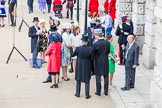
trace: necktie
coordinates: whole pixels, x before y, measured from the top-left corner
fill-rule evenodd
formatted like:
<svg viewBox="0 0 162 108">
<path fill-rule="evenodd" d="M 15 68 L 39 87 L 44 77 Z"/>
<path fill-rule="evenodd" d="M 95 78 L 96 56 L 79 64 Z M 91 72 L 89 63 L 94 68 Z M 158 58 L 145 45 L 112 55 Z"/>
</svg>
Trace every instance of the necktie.
<svg viewBox="0 0 162 108">
<path fill-rule="evenodd" d="M 125 59 L 127 59 L 127 56 L 130 49 L 130 45 L 128 43 L 128 46 L 126 50 Z"/>
</svg>

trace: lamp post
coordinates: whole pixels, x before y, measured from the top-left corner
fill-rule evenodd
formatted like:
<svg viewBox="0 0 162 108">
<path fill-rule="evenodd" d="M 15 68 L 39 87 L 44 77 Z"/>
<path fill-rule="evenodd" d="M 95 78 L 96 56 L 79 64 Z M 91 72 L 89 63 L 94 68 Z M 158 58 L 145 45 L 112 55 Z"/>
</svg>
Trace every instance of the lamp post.
<svg viewBox="0 0 162 108">
<path fill-rule="evenodd" d="M 77 0 L 77 21 L 79 24 L 79 15 L 80 17 L 79 12 L 80 8 L 79 7 L 79 0 Z"/>
<path fill-rule="evenodd" d="M 84 29 L 84 33 L 87 33 L 87 15 L 88 9 L 87 8 L 88 0 L 86 0 L 85 7 L 85 24 Z"/>
</svg>

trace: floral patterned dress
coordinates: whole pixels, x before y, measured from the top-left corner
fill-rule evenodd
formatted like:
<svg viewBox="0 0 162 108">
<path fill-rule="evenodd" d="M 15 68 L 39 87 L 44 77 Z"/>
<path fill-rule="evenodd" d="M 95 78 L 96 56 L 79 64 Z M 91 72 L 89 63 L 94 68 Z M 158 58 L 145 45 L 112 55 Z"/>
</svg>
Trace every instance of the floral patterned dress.
<svg viewBox="0 0 162 108">
<path fill-rule="evenodd" d="M 46 51 L 48 42 L 47 33 L 48 33 L 46 29 L 45 31 L 41 31 L 42 33 L 42 35 L 40 35 L 39 40 L 40 38 L 39 43 L 40 47 L 39 51 L 42 52 Z"/>
<path fill-rule="evenodd" d="M 63 41 L 62 44 L 62 54 L 61 52 L 62 57 L 62 61 L 61 62 L 62 66 L 66 66 L 70 65 L 71 61 L 70 56 L 70 49 L 67 45 L 70 43 L 71 45 L 72 41 L 70 35 L 70 33 L 69 35 L 66 31 L 65 33 L 63 33 L 62 37 Z"/>
</svg>

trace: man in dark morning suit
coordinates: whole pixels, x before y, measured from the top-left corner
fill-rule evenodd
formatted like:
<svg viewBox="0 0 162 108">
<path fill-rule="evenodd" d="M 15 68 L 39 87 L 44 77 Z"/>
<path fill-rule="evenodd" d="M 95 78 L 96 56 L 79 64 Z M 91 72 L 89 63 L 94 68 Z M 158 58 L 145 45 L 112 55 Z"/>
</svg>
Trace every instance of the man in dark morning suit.
<svg viewBox="0 0 162 108">
<path fill-rule="evenodd" d="M 135 75 L 136 67 L 138 66 L 139 52 L 139 47 L 135 42 L 135 37 L 133 35 L 129 35 L 127 38 L 128 43 L 127 44 L 125 50 L 126 48 L 125 59 L 125 87 L 120 88 L 123 90 L 129 90 L 130 88 L 134 88 L 135 80 Z"/>
<path fill-rule="evenodd" d="M 67 7 L 66 5 L 67 10 L 67 14 L 66 18 L 69 18 L 69 9 L 70 11 L 70 19 L 73 20 L 73 9 L 74 5 L 76 2 L 76 0 L 68 0 L 64 0 L 63 3 L 63 4 L 67 1 Z"/>
<path fill-rule="evenodd" d="M 29 13 L 33 13 L 33 0 L 27 0 L 28 7 L 29 9 Z"/>
<path fill-rule="evenodd" d="M 12 27 L 16 26 L 16 12 L 17 4 L 17 0 L 10 0 L 9 2 L 8 0 L 9 8 L 9 12 L 11 21 L 11 25 L 9 26 L 14 26 Z"/>
<path fill-rule="evenodd" d="M 88 46 L 88 35 L 83 35 L 81 41 L 82 39 L 82 46 L 76 48 L 72 55 L 72 57 L 77 56 L 77 60 L 76 71 L 75 75 L 76 85 L 76 91 L 75 95 L 76 97 L 80 97 L 80 93 L 81 85 L 82 82 L 85 83 L 85 95 L 86 97 L 84 98 L 88 99 L 92 96 L 89 95 L 90 84 L 92 64 L 91 60 L 93 60 L 93 48 Z"/>
<path fill-rule="evenodd" d="M 94 43 L 93 47 L 94 57 L 95 55 L 94 60 L 94 67 L 96 78 L 96 92 L 95 94 L 99 96 L 101 96 L 101 76 L 105 77 L 104 78 L 104 94 L 107 95 L 108 95 L 108 84 L 109 80 L 108 82 L 109 76 L 108 72 L 109 68 L 108 63 L 107 57 L 108 59 L 108 55 L 110 52 L 110 43 L 107 42 L 107 40 L 106 42 L 102 36 L 102 29 L 95 29 L 94 31 L 95 37 L 97 41 Z"/>
<path fill-rule="evenodd" d="M 38 43 L 39 36 L 41 33 L 40 32 L 40 28 L 38 26 L 39 21 L 38 17 L 34 17 L 33 20 L 34 25 L 33 26 L 29 28 L 29 32 L 28 33 L 29 37 L 31 37 L 31 49 L 33 64 L 33 68 L 39 68 L 37 65 L 36 61 L 38 53 L 39 47 L 39 41 Z"/>
<path fill-rule="evenodd" d="M 115 32 L 116 36 L 119 36 L 118 41 L 119 47 L 119 51 L 120 63 L 118 64 L 123 65 L 124 63 L 124 54 L 125 56 L 124 51 L 125 53 L 124 48 L 126 46 L 127 42 L 127 37 L 129 34 L 133 34 L 132 26 L 130 24 L 127 19 L 127 16 L 123 16 L 122 18 L 121 16 L 122 22 L 122 24 L 119 24 L 116 30 L 116 34 Z"/>
</svg>

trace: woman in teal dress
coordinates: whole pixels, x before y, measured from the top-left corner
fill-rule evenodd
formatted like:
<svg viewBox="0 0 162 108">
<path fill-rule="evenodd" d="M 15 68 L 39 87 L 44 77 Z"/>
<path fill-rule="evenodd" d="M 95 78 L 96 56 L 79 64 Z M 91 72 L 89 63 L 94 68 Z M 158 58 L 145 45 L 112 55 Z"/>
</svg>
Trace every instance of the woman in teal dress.
<svg viewBox="0 0 162 108">
<path fill-rule="evenodd" d="M 113 84 L 112 83 L 113 78 L 115 70 L 115 62 L 117 62 L 116 56 L 118 55 L 116 53 L 114 47 L 112 43 L 113 40 L 112 35 L 110 35 L 108 36 L 107 37 L 108 42 L 110 42 L 110 53 L 108 58 L 109 66 L 109 70 L 108 71 L 110 75 L 108 76 L 110 76 L 109 81 L 109 86 L 110 84 L 109 89 L 111 89 Z"/>
</svg>

